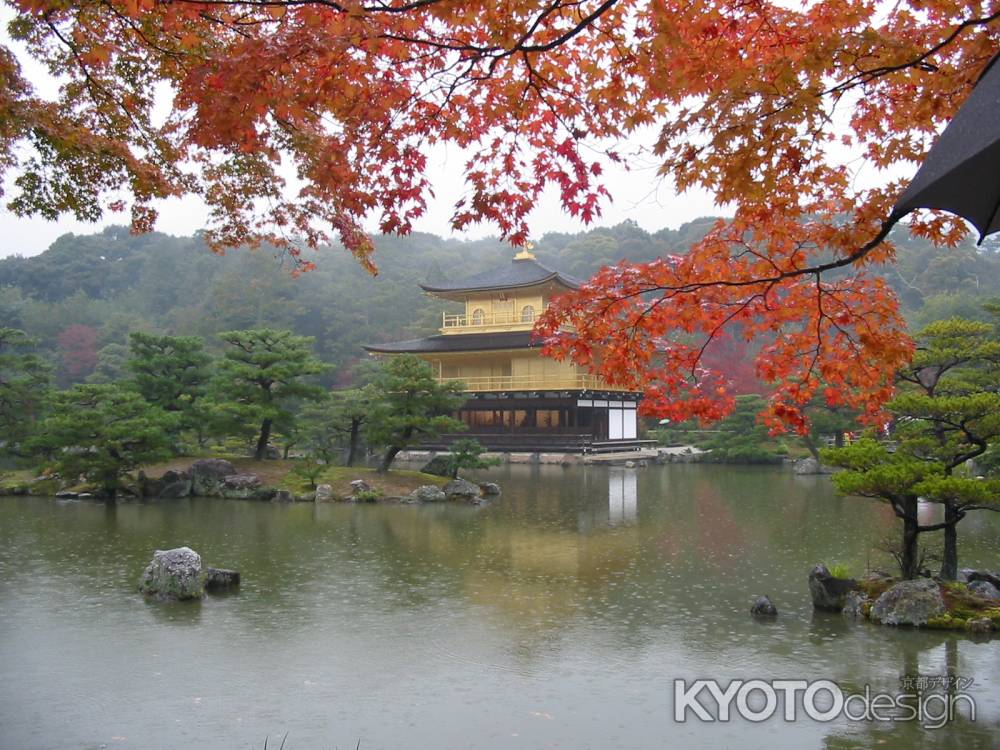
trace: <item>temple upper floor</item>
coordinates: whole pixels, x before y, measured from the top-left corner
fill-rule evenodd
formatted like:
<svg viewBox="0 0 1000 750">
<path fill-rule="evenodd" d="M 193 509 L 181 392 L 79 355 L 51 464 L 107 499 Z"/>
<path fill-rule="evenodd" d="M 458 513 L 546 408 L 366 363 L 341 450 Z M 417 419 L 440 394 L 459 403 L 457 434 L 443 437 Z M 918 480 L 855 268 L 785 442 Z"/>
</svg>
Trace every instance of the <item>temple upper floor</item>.
<svg viewBox="0 0 1000 750">
<path fill-rule="evenodd" d="M 427 293 L 464 304 L 464 311 L 459 313 L 442 312 L 441 334 L 455 334 L 530 331 L 553 296 L 578 288 L 581 281 L 544 266 L 526 249 L 517 254 L 509 264 L 467 278 L 430 285 L 420 285 Z"/>
</svg>

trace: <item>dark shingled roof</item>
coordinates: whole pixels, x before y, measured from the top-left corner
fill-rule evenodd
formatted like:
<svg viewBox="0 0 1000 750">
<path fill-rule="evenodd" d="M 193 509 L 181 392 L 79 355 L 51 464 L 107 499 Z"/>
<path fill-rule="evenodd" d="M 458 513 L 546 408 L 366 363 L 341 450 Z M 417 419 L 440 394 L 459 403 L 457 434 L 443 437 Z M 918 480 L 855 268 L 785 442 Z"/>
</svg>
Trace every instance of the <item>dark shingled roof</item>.
<svg viewBox="0 0 1000 750">
<path fill-rule="evenodd" d="M 451 282 L 440 283 L 434 286 L 421 284 L 422 289 L 430 293 L 441 292 L 479 291 L 532 286 L 549 281 L 555 281 L 573 289 L 579 288 L 583 281 L 549 268 L 533 259 L 516 259 L 506 265 Z"/>
<path fill-rule="evenodd" d="M 363 346 L 367 351 L 378 353 L 439 353 L 528 348 L 532 346 L 530 330 L 511 332 L 437 335 L 420 339 Z"/>
</svg>

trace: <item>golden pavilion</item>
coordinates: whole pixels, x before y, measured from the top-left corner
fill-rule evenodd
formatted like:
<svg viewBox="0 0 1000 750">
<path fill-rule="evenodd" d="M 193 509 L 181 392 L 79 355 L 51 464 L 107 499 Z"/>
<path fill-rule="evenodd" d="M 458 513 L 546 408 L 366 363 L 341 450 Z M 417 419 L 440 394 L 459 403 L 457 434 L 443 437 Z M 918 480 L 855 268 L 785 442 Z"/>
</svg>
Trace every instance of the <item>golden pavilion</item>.
<svg viewBox="0 0 1000 750">
<path fill-rule="evenodd" d="M 468 399 L 456 416 L 469 427 L 466 433 L 444 436 L 430 448 L 445 448 L 454 438 L 473 437 L 491 450 L 584 452 L 632 449 L 654 441 L 638 440 L 637 405 L 641 394 L 613 387 L 574 364 L 541 356 L 539 342 L 532 342 L 532 328 L 552 297 L 580 286 L 581 281 L 542 265 L 528 250 L 520 251 L 508 265 L 448 283 L 421 286 L 427 294 L 465 304 L 464 313 L 443 313 L 440 333 L 426 338 L 365 346 L 372 355 L 414 354 L 430 364 L 440 382 L 461 381 Z"/>
</svg>

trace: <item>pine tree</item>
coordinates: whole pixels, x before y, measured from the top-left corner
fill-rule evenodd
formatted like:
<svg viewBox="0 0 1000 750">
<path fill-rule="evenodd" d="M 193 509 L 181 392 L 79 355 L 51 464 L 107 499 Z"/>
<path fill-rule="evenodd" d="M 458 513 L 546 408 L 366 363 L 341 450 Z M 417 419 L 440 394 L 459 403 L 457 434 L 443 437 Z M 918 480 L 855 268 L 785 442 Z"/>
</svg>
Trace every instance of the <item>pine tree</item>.
<svg viewBox="0 0 1000 750">
<path fill-rule="evenodd" d="M 328 367 L 312 355 L 313 337 L 295 336 L 292 332 L 269 329 L 249 329 L 218 334 L 230 346 L 218 368 L 218 375 L 214 382 L 214 396 L 233 423 L 245 425 L 252 423 L 259 425 L 254 456 L 258 460 L 264 459 L 274 422 L 288 423 L 292 418 L 294 404 L 322 398 L 323 389 L 305 382 L 308 376 L 321 374 Z"/>
<path fill-rule="evenodd" d="M 424 440 L 431 439 L 443 433 L 465 429 L 465 424 L 448 415 L 460 407 L 463 402 L 460 383 L 439 384 L 433 375 L 431 367 L 425 362 L 411 355 L 403 355 L 388 360 L 374 382 L 377 398 L 372 407 L 368 430 L 369 443 L 386 448 L 383 459 L 378 468 L 379 473 L 387 472 L 399 451 Z"/>
</svg>

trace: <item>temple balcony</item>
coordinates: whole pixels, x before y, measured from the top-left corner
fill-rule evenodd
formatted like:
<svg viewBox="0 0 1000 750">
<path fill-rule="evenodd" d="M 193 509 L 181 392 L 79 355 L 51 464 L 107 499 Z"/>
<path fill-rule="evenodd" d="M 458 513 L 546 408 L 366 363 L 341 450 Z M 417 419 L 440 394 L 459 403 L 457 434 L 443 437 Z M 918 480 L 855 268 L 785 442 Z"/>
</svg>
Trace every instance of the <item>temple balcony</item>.
<svg viewBox="0 0 1000 750">
<path fill-rule="evenodd" d="M 574 375 L 541 376 L 525 375 L 502 375 L 459 377 L 437 377 L 438 383 L 463 382 L 465 392 L 549 391 L 603 391 L 630 392 L 627 387 L 610 385 L 595 375 L 582 373 Z"/>
<path fill-rule="evenodd" d="M 478 311 L 472 315 L 443 313 L 442 318 L 442 326 L 440 330 L 442 334 L 475 333 L 517 331 L 530 331 L 539 317 L 538 313 L 510 312 L 486 312 Z"/>
</svg>

